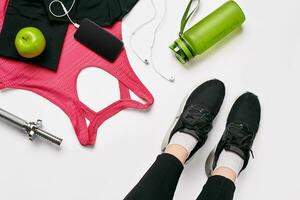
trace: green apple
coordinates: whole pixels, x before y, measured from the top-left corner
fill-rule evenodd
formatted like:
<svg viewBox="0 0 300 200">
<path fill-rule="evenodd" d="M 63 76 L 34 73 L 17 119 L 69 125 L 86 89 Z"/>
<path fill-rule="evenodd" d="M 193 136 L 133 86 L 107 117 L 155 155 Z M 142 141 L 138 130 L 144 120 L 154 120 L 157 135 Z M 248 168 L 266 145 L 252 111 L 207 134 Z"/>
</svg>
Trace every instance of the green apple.
<svg viewBox="0 0 300 200">
<path fill-rule="evenodd" d="M 29 58 L 33 58 L 38 56 L 45 50 L 46 44 L 46 40 L 43 34 L 38 28 L 32 27 L 28 27 L 21 29 L 17 34 L 15 40 L 15 45 L 18 52 L 22 57 Z"/>
</svg>

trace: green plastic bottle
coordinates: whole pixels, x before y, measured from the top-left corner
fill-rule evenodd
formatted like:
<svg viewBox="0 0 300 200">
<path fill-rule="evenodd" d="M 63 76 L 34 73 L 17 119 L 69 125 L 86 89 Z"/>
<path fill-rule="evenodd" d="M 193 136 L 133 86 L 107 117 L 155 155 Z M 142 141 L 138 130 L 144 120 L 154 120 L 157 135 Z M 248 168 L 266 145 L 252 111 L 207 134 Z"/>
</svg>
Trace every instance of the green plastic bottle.
<svg viewBox="0 0 300 200">
<path fill-rule="evenodd" d="M 227 2 L 213 12 L 188 30 L 184 32 L 184 28 L 187 22 L 192 14 L 188 15 L 192 0 L 191 1 L 183 17 L 181 27 L 180 36 L 170 47 L 175 53 L 177 59 L 182 63 L 186 63 L 194 57 L 201 54 L 221 40 L 230 33 L 242 25 L 245 20 L 245 16 L 243 12 L 237 3 L 231 0 Z"/>
</svg>

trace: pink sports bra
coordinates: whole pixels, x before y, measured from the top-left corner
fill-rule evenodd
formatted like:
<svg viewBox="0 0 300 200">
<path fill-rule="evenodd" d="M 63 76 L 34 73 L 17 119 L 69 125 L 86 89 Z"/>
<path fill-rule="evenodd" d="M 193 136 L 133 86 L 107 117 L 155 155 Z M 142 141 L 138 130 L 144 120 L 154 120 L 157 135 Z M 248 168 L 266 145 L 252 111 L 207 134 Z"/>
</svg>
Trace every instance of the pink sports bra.
<svg viewBox="0 0 300 200">
<path fill-rule="evenodd" d="M 79 43 L 74 38 L 75 28 L 70 25 L 66 35 L 57 72 L 53 72 L 49 70 L 34 65 L 12 60 L 6 58 L 0 57 L 0 89 L 5 88 L 16 88 L 28 90 L 36 93 L 44 97 L 61 108 L 69 117 L 72 123 L 79 141 L 83 145 L 93 145 L 96 140 L 97 130 L 102 123 L 122 110 L 128 108 L 143 109 L 147 109 L 153 104 L 154 100 L 151 94 L 139 79 L 131 67 L 128 60 L 125 50 L 124 49 L 114 63 L 110 63 L 105 60 Z M 79 99 L 76 86 L 79 73 L 84 69 L 91 66 L 97 66 L 112 75 L 119 81 L 120 99 L 98 112 L 92 110 Z M 0 3 L 0 31 L 2 28 L 8 0 L 2 0 Z M 121 22 L 118 22 L 107 30 L 119 38 L 122 39 L 121 26 Z M 144 103 L 131 99 L 129 90 L 145 101 Z M 87 118 L 91 122 L 88 126 L 86 122 Z"/>
</svg>

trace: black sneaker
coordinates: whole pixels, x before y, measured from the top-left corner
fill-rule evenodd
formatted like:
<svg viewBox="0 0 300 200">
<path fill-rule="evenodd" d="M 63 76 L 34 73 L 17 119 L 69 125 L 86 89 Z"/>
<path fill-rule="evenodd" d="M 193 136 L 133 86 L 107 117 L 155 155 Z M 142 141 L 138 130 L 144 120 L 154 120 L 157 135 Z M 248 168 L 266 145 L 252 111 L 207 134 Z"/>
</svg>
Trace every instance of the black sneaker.
<svg viewBox="0 0 300 200">
<path fill-rule="evenodd" d="M 223 101 L 225 94 L 225 86 L 221 81 L 217 80 L 211 80 L 206 82 L 199 86 L 195 89 L 187 97 L 183 103 L 177 116 L 170 130 L 166 136 L 163 143 L 162 148 L 163 152 L 170 141 L 170 140 L 175 133 L 180 132 L 188 134 L 196 138 L 198 142 L 196 146 L 190 154 L 188 159 L 190 159 L 198 149 L 202 147 L 207 139 L 208 133 L 212 127 L 212 122 L 215 117 L 219 111 Z"/>
<path fill-rule="evenodd" d="M 244 160 L 244 164 L 240 172 L 242 172 L 247 166 L 250 156 L 250 152 L 253 157 L 253 153 L 251 149 L 257 132 L 259 127 L 261 111 L 260 104 L 258 98 L 254 94 L 250 93 L 245 93 L 237 99 L 232 108 L 228 117 L 225 131 L 215 150 L 211 153 L 206 163 L 206 171 L 207 175 L 211 175 L 217 164 L 220 155 L 223 150 L 234 152 L 238 155 Z"/>
</svg>

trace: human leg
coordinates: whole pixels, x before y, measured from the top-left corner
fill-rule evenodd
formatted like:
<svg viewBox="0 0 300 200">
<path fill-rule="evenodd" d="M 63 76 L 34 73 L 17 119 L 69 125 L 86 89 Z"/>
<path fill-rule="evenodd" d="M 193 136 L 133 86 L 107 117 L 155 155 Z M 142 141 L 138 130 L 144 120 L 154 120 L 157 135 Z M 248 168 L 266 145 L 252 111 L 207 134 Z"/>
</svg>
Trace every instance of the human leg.
<svg viewBox="0 0 300 200">
<path fill-rule="evenodd" d="M 125 198 L 125 200 L 154 200 L 152 199 L 161 200 L 170 200 L 172 199 L 180 176 L 183 169 L 183 165 L 176 157 L 172 155 L 167 153 L 162 153 L 164 154 L 159 155 L 154 163 L 143 177 L 139 182 L 133 189 Z"/>
<path fill-rule="evenodd" d="M 125 198 L 125 200 L 171 200 L 174 195 L 179 178 L 183 169 L 184 164 L 206 141 L 208 132 L 210 131 L 212 122 L 219 110 L 223 101 L 225 90 L 223 83 L 217 80 L 211 80 L 197 87 L 185 101 L 184 107 L 181 110 L 180 116 L 177 117 L 176 123 L 166 138 L 166 142 L 163 146 L 162 150 L 164 153 L 160 155 L 140 181 L 134 188 Z"/>
</svg>

